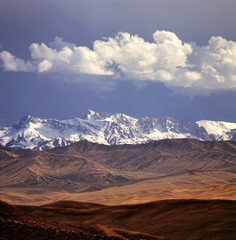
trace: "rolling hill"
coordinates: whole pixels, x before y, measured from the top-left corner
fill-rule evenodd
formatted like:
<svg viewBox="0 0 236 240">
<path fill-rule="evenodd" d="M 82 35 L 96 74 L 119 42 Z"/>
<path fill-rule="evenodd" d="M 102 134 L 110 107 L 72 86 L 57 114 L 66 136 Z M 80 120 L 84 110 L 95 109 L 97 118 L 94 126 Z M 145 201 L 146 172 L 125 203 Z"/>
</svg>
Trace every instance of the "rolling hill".
<svg viewBox="0 0 236 240">
<path fill-rule="evenodd" d="M 114 145 L 110 146 L 97 144 L 86 141 L 80 141 L 69 146 L 56 148 L 46 151 L 37 151 L 0 147 L 0 154 L 1 163 L 0 174 L 1 178 L 0 185 L 1 189 L 0 196 L 2 200 L 8 200 L 13 203 L 21 203 L 40 204 L 61 199 L 69 199 L 111 204 L 146 202 L 161 199 L 179 198 L 222 199 L 236 199 L 235 181 L 236 159 L 236 142 L 207 142 L 185 139 L 173 139 L 156 141 L 144 144 L 134 145 Z"/>
</svg>

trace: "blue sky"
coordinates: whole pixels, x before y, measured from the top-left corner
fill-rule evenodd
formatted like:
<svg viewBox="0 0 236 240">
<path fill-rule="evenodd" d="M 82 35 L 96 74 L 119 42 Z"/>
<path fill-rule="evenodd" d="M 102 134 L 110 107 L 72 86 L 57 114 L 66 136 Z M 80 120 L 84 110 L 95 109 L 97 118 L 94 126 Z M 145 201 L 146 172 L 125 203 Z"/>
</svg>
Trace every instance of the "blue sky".
<svg viewBox="0 0 236 240">
<path fill-rule="evenodd" d="M 186 119 L 192 121 L 203 119 L 230 121 L 236 122 L 236 17 L 236 2 L 232 0 L 123 0 L 69 0 L 65 1 L 47 0 L 0 0 L 0 125 L 5 126 L 11 125 L 27 114 L 45 118 L 67 119 L 81 116 L 89 109 L 101 112 L 119 112 L 138 117 L 148 116 L 153 117 L 171 116 L 177 119 Z"/>
</svg>

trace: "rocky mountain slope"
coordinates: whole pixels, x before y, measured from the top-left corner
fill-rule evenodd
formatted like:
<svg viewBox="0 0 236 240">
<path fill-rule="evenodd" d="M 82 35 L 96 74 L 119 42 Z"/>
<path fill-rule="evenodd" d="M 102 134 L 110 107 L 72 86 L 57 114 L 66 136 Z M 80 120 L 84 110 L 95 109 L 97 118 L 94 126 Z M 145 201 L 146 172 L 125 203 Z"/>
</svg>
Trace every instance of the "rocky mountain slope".
<svg viewBox="0 0 236 240">
<path fill-rule="evenodd" d="M 223 172 L 236 172 L 236 142 L 207 142 L 184 139 L 169 139 L 144 144 L 136 145 L 116 145 L 110 146 L 91 143 L 85 140 L 78 142 L 66 147 L 56 148 L 46 151 L 35 151 L 27 149 L 17 149 L 4 147 L 0 147 L 0 157 L 1 161 L 0 176 L 0 188 L 23 188 L 48 189 L 53 191 L 82 192 L 99 190 L 111 187 L 132 184 L 150 179 L 159 179 L 167 176 L 180 175 L 190 171 L 210 171 L 215 170 Z"/>
<path fill-rule="evenodd" d="M 4 127 L 0 129 L 0 144 L 8 147 L 21 148 L 27 148 L 37 150 L 45 150 L 60 146 L 66 146 L 81 140 L 86 140 L 97 143 L 109 145 L 134 144 L 146 143 L 154 140 L 167 139 L 178 139 L 182 138 L 195 139 L 205 141 L 214 140 L 218 141 L 227 140 L 236 141 L 236 123 L 219 122 L 211 121 L 200 121 L 193 123 L 183 120 L 179 121 L 171 117 L 155 118 L 144 117 L 139 119 L 119 113 L 114 114 L 106 113 L 99 113 L 89 110 L 84 118 L 77 118 L 69 120 L 41 119 L 36 117 L 28 116 L 23 117 L 20 121 L 12 127 Z"/>
</svg>

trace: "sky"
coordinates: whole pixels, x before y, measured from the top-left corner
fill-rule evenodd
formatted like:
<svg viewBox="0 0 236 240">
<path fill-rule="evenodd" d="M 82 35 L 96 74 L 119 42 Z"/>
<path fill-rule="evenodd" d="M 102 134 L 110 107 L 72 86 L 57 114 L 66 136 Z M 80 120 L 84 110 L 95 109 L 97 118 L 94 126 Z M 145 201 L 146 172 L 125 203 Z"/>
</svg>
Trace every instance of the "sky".
<svg viewBox="0 0 236 240">
<path fill-rule="evenodd" d="M 123 113 L 136 117 L 157 117 L 170 116 L 180 120 L 196 121 L 201 119 L 210 120 L 236 122 L 236 0 L 231 0 L 45 0 L 0 0 L 0 126 L 11 126 L 26 114 L 44 118 L 68 119 L 82 116 L 89 109 L 99 112 Z"/>
</svg>

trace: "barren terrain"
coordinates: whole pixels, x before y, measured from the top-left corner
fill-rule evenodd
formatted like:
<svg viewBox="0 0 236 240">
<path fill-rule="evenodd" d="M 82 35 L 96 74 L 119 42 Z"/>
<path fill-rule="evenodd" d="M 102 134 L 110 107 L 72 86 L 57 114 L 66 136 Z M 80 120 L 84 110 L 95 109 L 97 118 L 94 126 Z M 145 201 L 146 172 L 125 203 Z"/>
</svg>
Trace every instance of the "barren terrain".
<svg viewBox="0 0 236 240">
<path fill-rule="evenodd" d="M 203 142 L 184 139 L 179 140 L 165 140 L 136 145 L 107 146 L 83 141 L 64 147 L 42 152 L 1 147 L 0 152 L 1 161 L 0 178 L 0 198 L 13 204 L 34 204 L 38 205 L 60 200 L 70 200 L 92 202 L 109 205 L 137 203 L 166 199 L 221 199 L 236 200 L 236 142 Z"/>
<path fill-rule="evenodd" d="M 185 139 L 165 140 L 136 145 L 107 146 L 83 141 L 61 148 L 57 148 L 46 151 L 37 151 L 8 148 L 0 146 L 0 159 L 1 163 L 0 172 L 0 199 L 6 202 L 0 202 L 1 239 L 118 239 L 207 239 L 232 240 L 236 238 L 236 142 L 203 142 Z"/>
<path fill-rule="evenodd" d="M 232 240 L 236 238 L 236 201 L 218 200 L 163 200 L 142 204 L 113 206 L 67 201 L 62 201 L 42 206 L 12 206 L 0 201 L 1 208 L 0 217 L 2 227 L 2 239 L 118 239 L 170 239 L 181 240 L 185 239 Z"/>
</svg>

